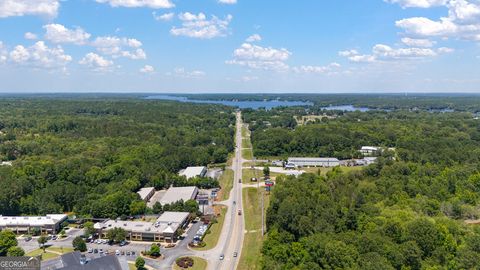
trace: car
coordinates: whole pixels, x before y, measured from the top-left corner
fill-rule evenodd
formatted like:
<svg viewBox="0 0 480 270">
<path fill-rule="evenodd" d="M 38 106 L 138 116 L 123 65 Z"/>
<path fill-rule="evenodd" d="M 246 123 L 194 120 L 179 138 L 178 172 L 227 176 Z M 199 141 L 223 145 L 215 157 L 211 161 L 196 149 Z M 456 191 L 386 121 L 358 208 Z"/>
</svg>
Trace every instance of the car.
<svg viewBox="0 0 480 270">
<path fill-rule="evenodd" d="M 107 244 L 109 242 L 105 239 L 104 239 L 100 242 L 103 244 Z"/>
<path fill-rule="evenodd" d="M 88 248 L 88 252 L 87 250 L 88 253 L 93 253 L 93 249 L 92 248 Z"/>
<path fill-rule="evenodd" d="M 235 251 L 233 254 L 233 257 L 237 257 L 238 255 L 237 251 L 236 253 Z"/>
<path fill-rule="evenodd" d="M 98 251 L 101 255 L 103 253 L 103 249 L 99 249 Z"/>
<path fill-rule="evenodd" d="M 131 254 L 133 256 L 135 256 L 136 252 L 135 254 L 135 251 L 132 251 Z"/>
<path fill-rule="evenodd" d="M 121 251 L 121 254 L 122 256 L 126 254 L 125 253 L 124 251 Z"/>
<path fill-rule="evenodd" d="M 98 249 L 94 249 L 93 252 L 94 253 L 98 253 Z"/>
<path fill-rule="evenodd" d="M 223 260 L 224 259 L 224 255 L 222 253 L 220 256 L 220 260 Z"/>
<path fill-rule="evenodd" d="M 26 242 L 27 240 L 27 242 L 33 239 L 32 238 L 31 236 L 27 236 L 25 239 Z"/>
<path fill-rule="evenodd" d="M 128 250 L 126 253 L 126 256 L 130 256 L 131 254 L 130 250 L 129 252 Z"/>
<path fill-rule="evenodd" d="M 242 179 L 239 179 L 238 182 L 241 183 L 242 183 Z"/>
<path fill-rule="evenodd" d="M 236 201 L 233 201 L 233 205 L 236 205 Z"/>
<path fill-rule="evenodd" d="M 242 210 L 240 208 L 238 211 L 238 215 L 242 215 Z"/>
<path fill-rule="evenodd" d="M 124 246 L 128 243 L 124 240 L 122 241 L 121 241 L 119 245 L 122 246 Z"/>
<path fill-rule="evenodd" d="M 52 240 L 56 240 L 57 239 L 57 235 L 53 235 L 52 238 Z"/>
<path fill-rule="evenodd" d="M 120 255 L 120 251 L 118 250 L 116 250 L 115 253 L 115 255 L 119 256 Z"/>
</svg>

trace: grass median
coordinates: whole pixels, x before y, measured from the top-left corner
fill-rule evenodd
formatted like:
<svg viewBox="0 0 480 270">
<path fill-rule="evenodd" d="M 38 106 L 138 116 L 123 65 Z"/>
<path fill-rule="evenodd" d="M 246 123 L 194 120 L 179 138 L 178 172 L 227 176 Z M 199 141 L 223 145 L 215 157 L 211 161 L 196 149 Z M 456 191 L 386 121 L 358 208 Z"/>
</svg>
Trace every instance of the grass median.
<svg viewBox="0 0 480 270">
<path fill-rule="evenodd" d="M 183 268 L 179 267 L 175 262 L 173 269 L 176 270 L 188 269 L 189 270 L 203 270 L 207 269 L 207 261 L 203 259 L 198 257 L 188 256 L 188 257 L 192 258 L 194 263 L 192 267 L 188 268 Z M 182 256 L 181 258 L 183 258 Z"/>
<path fill-rule="evenodd" d="M 238 269 L 252 270 L 261 269 L 260 265 L 262 256 L 261 251 L 263 240 L 261 229 L 262 220 L 261 219 L 261 200 L 262 189 L 252 188 L 247 188 L 243 190 L 243 207 L 245 218 L 246 233 L 244 239 L 244 243 Z M 270 195 L 264 194 L 264 209 L 265 213 L 269 203 Z"/>
</svg>

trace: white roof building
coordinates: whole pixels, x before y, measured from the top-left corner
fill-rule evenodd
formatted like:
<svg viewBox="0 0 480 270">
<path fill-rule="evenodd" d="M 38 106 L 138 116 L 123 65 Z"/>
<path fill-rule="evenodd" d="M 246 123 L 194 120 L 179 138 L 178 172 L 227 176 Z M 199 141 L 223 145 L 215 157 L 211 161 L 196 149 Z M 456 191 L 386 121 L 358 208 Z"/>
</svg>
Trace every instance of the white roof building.
<svg viewBox="0 0 480 270">
<path fill-rule="evenodd" d="M 179 176 L 184 176 L 188 179 L 194 178 L 197 177 L 204 177 L 207 172 L 207 167 L 203 166 L 199 166 L 201 167 L 188 167 L 184 170 L 180 172 Z"/>
<path fill-rule="evenodd" d="M 63 214 L 48 214 L 50 215 L 42 216 L 0 216 L 0 227 L 22 226 L 31 227 L 40 227 L 48 225 L 54 225 L 67 219 L 67 215 Z"/>
<path fill-rule="evenodd" d="M 189 200 L 194 200 L 196 197 L 198 193 L 198 188 L 194 186 L 189 186 L 191 187 L 170 187 L 161 199 L 160 202 L 162 205 L 175 203 L 176 202 L 182 200 L 185 202 Z"/>
<path fill-rule="evenodd" d="M 142 188 L 137 192 L 142 200 L 147 201 L 153 196 L 155 192 L 155 188 L 153 187 L 148 187 L 146 188 Z"/>
<path fill-rule="evenodd" d="M 336 158 L 319 158 L 299 157 L 292 157 L 288 159 L 288 164 L 293 164 L 294 166 L 301 167 L 333 167 L 338 166 L 340 165 L 340 161 Z"/>
</svg>

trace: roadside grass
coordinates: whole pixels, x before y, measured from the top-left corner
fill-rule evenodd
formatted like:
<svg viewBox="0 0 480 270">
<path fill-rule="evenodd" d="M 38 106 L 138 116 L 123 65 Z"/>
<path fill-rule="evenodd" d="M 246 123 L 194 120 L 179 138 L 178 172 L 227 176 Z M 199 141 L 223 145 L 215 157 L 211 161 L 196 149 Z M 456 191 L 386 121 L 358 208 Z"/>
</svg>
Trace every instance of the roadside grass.
<svg viewBox="0 0 480 270">
<path fill-rule="evenodd" d="M 242 127 L 241 134 L 242 132 L 242 137 L 246 138 L 247 137 L 249 136 L 249 132 L 247 127 L 244 125 Z"/>
<path fill-rule="evenodd" d="M 221 189 L 219 192 L 218 197 L 219 195 L 218 200 L 222 201 L 228 199 L 231 191 L 233 187 L 234 175 L 234 173 L 232 169 L 226 169 L 223 173 L 219 179 L 219 183 L 221 187 Z"/>
<path fill-rule="evenodd" d="M 253 183 L 255 182 L 251 182 L 251 178 L 255 177 L 260 178 L 262 175 L 263 177 L 263 172 L 261 172 L 257 170 L 247 169 L 243 169 L 242 172 L 242 183 L 246 184 Z M 255 174 L 256 171 L 256 176 Z"/>
<path fill-rule="evenodd" d="M 191 267 L 185 269 L 194 270 L 203 270 L 207 269 L 207 261 L 203 259 L 198 257 L 188 256 L 189 257 L 193 259 L 194 263 L 195 264 Z M 175 262 L 174 265 L 173 269 L 176 270 L 181 270 L 185 268 L 180 268 Z"/>
<path fill-rule="evenodd" d="M 195 250 L 208 250 L 213 248 L 217 245 L 223 226 L 227 209 L 227 207 L 222 207 L 220 216 L 217 219 L 217 223 L 213 224 L 205 236 L 203 240 L 206 245 L 204 246 L 206 247 L 195 248 Z"/>
<path fill-rule="evenodd" d="M 129 270 L 136 270 L 137 269 L 134 263 L 128 263 Z"/>
<path fill-rule="evenodd" d="M 251 142 L 249 138 L 243 138 L 242 141 L 242 147 L 245 148 L 252 148 L 252 146 Z"/>
<path fill-rule="evenodd" d="M 247 160 L 252 160 L 253 158 L 253 154 L 252 149 L 243 149 L 242 152 L 242 157 Z"/>
<path fill-rule="evenodd" d="M 254 270 L 262 268 L 260 266 L 262 256 L 261 251 L 263 240 L 261 229 L 261 196 L 263 189 L 249 188 L 245 188 L 243 192 L 243 209 L 245 217 L 245 226 L 247 232 L 245 235 L 243 248 L 238 267 L 238 269 Z M 265 193 L 264 198 L 264 208 L 265 214 L 269 204 L 270 196 Z"/>
</svg>

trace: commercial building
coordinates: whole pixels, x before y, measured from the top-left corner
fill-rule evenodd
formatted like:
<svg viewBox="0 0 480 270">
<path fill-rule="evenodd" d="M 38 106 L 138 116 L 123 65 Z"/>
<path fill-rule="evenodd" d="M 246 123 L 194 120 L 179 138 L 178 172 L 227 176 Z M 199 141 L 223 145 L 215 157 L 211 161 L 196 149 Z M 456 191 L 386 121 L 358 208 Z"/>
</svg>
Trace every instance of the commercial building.
<svg viewBox="0 0 480 270">
<path fill-rule="evenodd" d="M 148 202 L 153 195 L 155 194 L 155 188 L 151 187 L 146 187 L 148 188 L 141 188 L 137 193 L 143 201 Z"/>
<path fill-rule="evenodd" d="M 289 157 L 287 164 L 292 165 L 296 167 L 335 167 L 340 165 L 340 161 L 336 158 L 305 158 L 291 157 L 290 159 Z"/>
<path fill-rule="evenodd" d="M 199 166 L 201 167 L 188 167 L 184 170 L 179 173 L 180 176 L 184 176 L 188 179 L 194 178 L 197 177 L 203 177 L 206 175 L 207 171 L 207 167 L 203 166 Z"/>
<path fill-rule="evenodd" d="M 162 205 L 175 203 L 176 202 L 182 200 L 185 202 L 189 200 L 194 200 L 199 192 L 197 187 L 193 186 L 189 186 L 191 187 L 170 187 L 160 200 L 160 204 Z"/>
<path fill-rule="evenodd" d="M 367 146 L 362 146 L 360 150 L 360 154 L 361 152 L 364 156 L 368 156 L 375 155 L 381 152 L 382 150 L 383 149 L 379 147 Z"/>
<path fill-rule="evenodd" d="M 105 239 L 108 230 L 115 228 L 123 228 L 127 233 L 127 240 L 133 241 L 168 242 L 175 242 L 177 239 L 179 229 L 185 228 L 188 224 L 189 213 L 185 212 L 164 212 L 155 222 L 137 221 L 105 220 L 107 221 L 94 224 L 94 227 L 99 234 Z"/>
<path fill-rule="evenodd" d="M 4 230 L 7 229 L 12 231 L 17 234 L 31 234 L 34 230 L 38 230 L 42 234 L 53 234 L 57 233 L 60 229 L 61 223 L 67 220 L 67 215 L 63 214 L 48 214 L 50 215 L 42 216 L 0 216 L 0 230 Z"/>
</svg>

